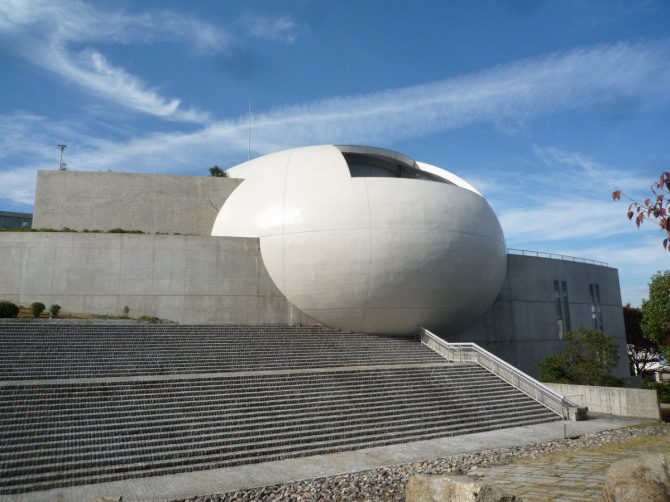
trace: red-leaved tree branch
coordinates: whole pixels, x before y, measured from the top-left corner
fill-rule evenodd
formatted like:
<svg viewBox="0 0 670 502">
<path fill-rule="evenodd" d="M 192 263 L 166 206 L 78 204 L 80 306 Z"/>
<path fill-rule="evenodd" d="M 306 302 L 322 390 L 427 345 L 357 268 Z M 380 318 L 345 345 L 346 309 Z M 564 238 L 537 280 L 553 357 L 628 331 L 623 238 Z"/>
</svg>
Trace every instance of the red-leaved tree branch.
<svg viewBox="0 0 670 502">
<path fill-rule="evenodd" d="M 620 190 L 615 190 L 612 194 L 613 200 L 619 200 L 623 197 L 631 201 L 628 209 L 627 216 L 629 220 L 634 220 L 638 229 L 645 219 L 653 219 L 667 235 L 663 242 L 663 247 L 670 252 L 670 197 L 670 172 L 664 172 L 659 176 L 659 181 L 653 184 L 650 188 L 655 198 L 647 198 L 642 204 L 629 197 Z"/>
</svg>

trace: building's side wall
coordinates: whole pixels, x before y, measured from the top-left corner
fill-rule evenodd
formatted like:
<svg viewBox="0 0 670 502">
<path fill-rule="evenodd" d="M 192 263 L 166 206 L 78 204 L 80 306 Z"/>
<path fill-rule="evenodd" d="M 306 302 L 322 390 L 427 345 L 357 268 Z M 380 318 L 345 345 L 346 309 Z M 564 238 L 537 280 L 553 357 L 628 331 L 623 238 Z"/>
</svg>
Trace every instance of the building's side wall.
<svg viewBox="0 0 670 502">
<path fill-rule="evenodd" d="M 30 229 L 32 225 L 32 221 L 33 215 L 29 213 L 10 212 L 4 211 L 0 211 L 0 229 Z"/>
<path fill-rule="evenodd" d="M 120 315 L 125 305 L 129 307 L 131 317 L 154 316 L 182 323 L 238 323 L 245 324 L 266 323 L 311 324 L 316 323 L 292 306 L 273 284 L 262 262 L 258 239 L 217 237 L 119 234 L 55 233 L 51 232 L 29 233 L 0 233 L 0 299 L 13 301 L 25 305 L 39 301 L 46 305 L 57 304 L 67 311 L 112 315 Z"/>
<path fill-rule="evenodd" d="M 508 265 L 507 276 L 501 292 L 495 303 L 476 324 L 448 340 L 455 342 L 475 342 L 528 374 L 537 376 L 537 362 L 547 355 L 560 352 L 564 346 L 559 334 L 554 286 L 554 280 L 566 283 L 572 331 L 581 327 L 594 328 L 591 297 L 589 289 L 590 283 L 599 285 L 604 333 L 616 336 L 619 347 L 619 366 L 615 372 L 616 376 L 628 376 L 628 371 L 624 325 L 618 271 L 613 268 L 591 264 L 530 256 L 508 255 Z"/>
<path fill-rule="evenodd" d="M 221 206 L 242 180 L 207 176 L 181 176 L 107 172 L 38 171 L 32 228 L 61 229 L 65 227 L 75 230 L 108 230 L 116 228 L 127 230 L 139 230 L 146 233 L 159 233 L 193 235 L 211 235 L 211 229 Z"/>
</svg>

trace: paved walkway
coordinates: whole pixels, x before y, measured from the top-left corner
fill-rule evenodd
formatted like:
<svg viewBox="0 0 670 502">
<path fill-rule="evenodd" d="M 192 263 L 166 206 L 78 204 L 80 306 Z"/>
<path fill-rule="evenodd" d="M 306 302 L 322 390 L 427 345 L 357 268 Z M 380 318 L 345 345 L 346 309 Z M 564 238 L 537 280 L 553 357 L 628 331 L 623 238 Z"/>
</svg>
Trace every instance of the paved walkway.
<svg viewBox="0 0 670 502">
<path fill-rule="evenodd" d="M 65 488 L 15 495 L 0 496 L 0 502 L 90 502 L 99 496 L 122 496 L 124 502 L 146 502 L 170 500 L 321 477 L 487 450 L 528 444 L 623 427 L 649 421 L 603 416 L 583 422 L 556 422 L 469 435 L 340 453 L 213 470 L 137 479 Z M 522 494 L 520 487 L 537 478 L 537 491 L 528 493 L 528 497 L 536 497 L 539 492 L 542 498 L 530 498 L 526 500 L 590 500 L 584 493 L 585 485 L 592 493 L 599 492 L 601 474 L 591 474 L 584 466 L 604 465 L 611 460 L 578 453 L 574 459 L 559 464 L 562 468 L 552 471 L 553 464 L 540 460 L 534 467 L 532 462 L 472 472 L 486 475 L 491 482 L 512 478 L 511 491 Z M 560 489 L 559 498 L 549 499 L 546 490 L 549 485 Z M 573 491 L 569 492 L 571 475 L 582 471 L 584 475 L 575 482 Z M 661 446 L 668 449 L 669 443 Z M 578 493 L 580 498 L 571 498 Z M 580 464 L 579 458 L 585 458 Z"/>
<path fill-rule="evenodd" d="M 490 468 L 478 469 L 469 473 L 482 481 L 500 486 L 520 497 L 526 502 L 570 502 L 596 501 L 601 493 L 606 473 L 610 465 L 615 461 L 632 458 L 651 453 L 670 453 L 670 436 L 650 436 L 631 439 L 622 444 L 605 445 L 589 450 L 582 450 L 570 453 L 544 455 L 536 459 L 517 461 L 513 464 Z"/>
</svg>

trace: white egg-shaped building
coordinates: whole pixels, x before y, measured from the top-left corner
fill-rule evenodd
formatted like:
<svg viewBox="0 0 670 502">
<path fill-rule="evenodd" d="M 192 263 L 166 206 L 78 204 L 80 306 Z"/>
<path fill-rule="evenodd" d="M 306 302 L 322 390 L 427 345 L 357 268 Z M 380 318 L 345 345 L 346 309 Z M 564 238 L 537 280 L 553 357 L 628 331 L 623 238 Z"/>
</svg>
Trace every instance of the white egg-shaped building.
<svg viewBox="0 0 670 502">
<path fill-rule="evenodd" d="M 506 247 L 501 226 L 486 200 L 468 183 L 445 170 L 415 161 L 401 154 L 379 148 L 325 145 L 287 150 L 255 159 L 228 170 L 230 177 L 244 179 L 225 202 L 216 219 L 212 236 L 259 237 L 262 259 L 273 281 L 290 302 L 307 315 L 330 327 L 373 333 L 409 334 L 421 326 L 447 333 L 458 332 L 479 318 L 492 304 L 500 291 L 506 272 Z"/>
</svg>

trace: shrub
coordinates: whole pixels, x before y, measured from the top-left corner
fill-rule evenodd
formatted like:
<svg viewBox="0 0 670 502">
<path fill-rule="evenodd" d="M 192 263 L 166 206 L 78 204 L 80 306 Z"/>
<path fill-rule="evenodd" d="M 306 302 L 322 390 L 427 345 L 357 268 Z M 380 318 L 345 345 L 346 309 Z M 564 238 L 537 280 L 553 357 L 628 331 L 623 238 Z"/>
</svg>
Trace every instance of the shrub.
<svg viewBox="0 0 670 502">
<path fill-rule="evenodd" d="M 129 308 L 128 306 L 124 306 L 122 313 L 122 317 L 124 318 L 128 318 L 130 309 Z"/>
<path fill-rule="evenodd" d="M 15 304 L 11 302 L 7 301 L 0 301 L 0 318 L 16 318 L 19 312 L 19 307 Z"/>
<path fill-rule="evenodd" d="M 120 233 L 139 234 L 144 234 L 144 232 L 140 230 L 126 230 L 118 227 L 108 230 L 107 233 Z"/>
<path fill-rule="evenodd" d="M 41 313 L 45 310 L 46 306 L 43 303 L 39 302 L 33 302 L 30 307 L 33 317 L 36 318 L 40 317 Z"/>
<path fill-rule="evenodd" d="M 153 316 L 143 316 L 138 319 L 152 324 L 160 323 L 161 321 L 161 319 L 157 317 Z"/>
<path fill-rule="evenodd" d="M 218 165 L 215 165 L 209 169 L 210 175 L 210 176 L 217 177 L 229 177 L 229 173 L 228 172 L 221 169 Z"/>
<path fill-rule="evenodd" d="M 61 306 L 57 304 L 52 304 L 54 305 L 51 305 L 49 310 L 52 318 L 57 318 L 58 315 L 61 309 Z"/>
<path fill-rule="evenodd" d="M 577 330 L 566 333 L 564 337 L 566 343 L 563 351 L 557 354 L 548 356 L 538 363 L 540 381 L 571 384 L 605 386 L 623 386 L 623 380 L 610 375 L 609 371 L 617 366 L 618 360 L 618 348 L 615 338 L 598 330 L 579 328 Z"/>
<path fill-rule="evenodd" d="M 651 381 L 648 379 L 642 381 L 641 388 L 656 390 L 659 398 L 659 401 L 663 403 L 670 403 L 670 383 L 662 382 Z"/>
</svg>

